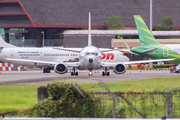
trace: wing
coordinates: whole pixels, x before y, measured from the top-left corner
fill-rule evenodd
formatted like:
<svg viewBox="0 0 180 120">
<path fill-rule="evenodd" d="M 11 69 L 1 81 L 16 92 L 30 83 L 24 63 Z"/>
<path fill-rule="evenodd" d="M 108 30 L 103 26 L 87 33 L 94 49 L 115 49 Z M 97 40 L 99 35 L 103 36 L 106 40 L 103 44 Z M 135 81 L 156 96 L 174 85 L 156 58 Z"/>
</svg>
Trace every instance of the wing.
<svg viewBox="0 0 180 120">
<path fill-rule="evenodd" d="M 134 61 L 120 62 L 102 62 L 101 65 L 103 67 L 113 67 L 118 64 L 130 65 L 131 64 L 145 63 L 154 62 L 159 62 L 168 61 L 172 61 L 176 59 L 177 58 L 174 58 L 170 59 L 160 59 L 148 60 L 144 60 Z"/>
<path fill-rule="evenodd" d="M 68 67 L 78 67 L 79 66 L 79 62 L 58 62 L 48 61 L 34 60 L 21 59 L 7 58 L 6 59 L 9 63 L 14 62 L 20 62 L 33 63 L 35 66 L 39 64 L 42 65 L 42 64 L 48 66 L 55 66 L 57 64 L 62 63 Z"/>
<path fill-rule="evenodd" d="M 130 61 L 124 62 L 122 63 L 126 65 L 133 64 L 144 63 L 155 62 L 159 62 L 168 61 L 172 61 L 176 59 L 177 58 L 172 58 L 170 59 L 160 59 L 148 60 L 144 60 L 134 61 Z"/>
<path fill-rule="evenodd" d="M 81 53 L 79 52 L 83 49 L 81 48 L 57 48 L 59 47 L 55 48 L 55 46 L 53 49 L 66 51 L 72 52 Z"/>
</svg>

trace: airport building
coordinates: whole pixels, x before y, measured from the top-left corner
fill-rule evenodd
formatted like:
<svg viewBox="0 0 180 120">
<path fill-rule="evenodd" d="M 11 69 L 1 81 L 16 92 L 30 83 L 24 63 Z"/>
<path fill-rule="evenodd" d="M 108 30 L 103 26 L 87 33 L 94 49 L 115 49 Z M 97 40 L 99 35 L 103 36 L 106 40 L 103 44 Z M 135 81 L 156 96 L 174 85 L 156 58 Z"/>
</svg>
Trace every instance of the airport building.
<svg viewBox="0 0 180 120">
<path fill-rule="evenodd" d="M 92 35 L 93 45 L 103 48 L 121 47 L 119 48 L 125 47 L 123 43 L 125 41 L 132 47 L 140 45 L 138 41 L 138 35 L 137 33 L 133 15 L 141 15 L 147 25 L 149 25 L 150 0 L 84 0 L 21 0 L 0 0 L 0 33 L 3 34 L 4 32 L 4 37 L 5 41 L 18 46 L 32 46 L 36 47 L 47 46 L 53 46 L 76 47 L 83 47 L 87 45 L 88 12 L 91 12 L 91 19 L 92 29 L 97 29 L 92 31 Z M 174 44 L 179 43 L 180 34 L 178 30 L 180 29 L 180 21 L 178 12 L 180 11 L 180 0 L 153 0 L 153 28 L 154 30 L 157 24 L 162 24 L 162 21 L 165 16 L 170 16 L 174 24 L 175 31 L 167 32 L 154 32 L 155 37 L 160 40 L 161 43 L 165 42 L 166 43 Z M 122 22 L 124 26 L 122 30 L 112 31 L 108 30 L 107 32 L 103 22 L 113 15 L 122 17 Z M 124 39 L 116 39 L 119 34 Z"/>
</svg>

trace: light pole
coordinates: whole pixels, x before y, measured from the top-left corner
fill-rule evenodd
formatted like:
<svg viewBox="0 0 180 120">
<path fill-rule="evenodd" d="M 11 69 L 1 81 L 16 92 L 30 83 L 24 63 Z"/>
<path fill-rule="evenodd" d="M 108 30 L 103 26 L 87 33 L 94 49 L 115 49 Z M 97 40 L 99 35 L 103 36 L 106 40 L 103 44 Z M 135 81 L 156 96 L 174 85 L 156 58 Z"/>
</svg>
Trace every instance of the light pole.
<svg viewBox="0 0 180 120">
<path fill-rule="evenodd" d="M 40 32 L 43 34 L 43 45 L 42 45 L 44 48 L 44 31 Z"/>
<path fill-rule="evenodd" d="M 152 34 L 152 0 L 150 0 L 150 30 Z M 152 62 L 151 62 L 149 67 L 152 68 L 153 64 L 152 66 Z"/>
</svg>

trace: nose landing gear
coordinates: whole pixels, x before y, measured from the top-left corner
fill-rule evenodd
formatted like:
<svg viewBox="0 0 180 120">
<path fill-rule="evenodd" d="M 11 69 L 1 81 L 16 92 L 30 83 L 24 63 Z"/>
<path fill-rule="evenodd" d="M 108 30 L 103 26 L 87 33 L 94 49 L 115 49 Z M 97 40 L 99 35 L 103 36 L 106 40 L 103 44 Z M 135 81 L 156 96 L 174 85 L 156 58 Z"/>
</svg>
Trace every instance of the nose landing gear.
<svg viewBox="0 0 180 120">
<path fill-rule="evenodd" d="M 92 76 L 93 74 L 91 70 L 89 73 L 89 76 Z"/>
</svg>

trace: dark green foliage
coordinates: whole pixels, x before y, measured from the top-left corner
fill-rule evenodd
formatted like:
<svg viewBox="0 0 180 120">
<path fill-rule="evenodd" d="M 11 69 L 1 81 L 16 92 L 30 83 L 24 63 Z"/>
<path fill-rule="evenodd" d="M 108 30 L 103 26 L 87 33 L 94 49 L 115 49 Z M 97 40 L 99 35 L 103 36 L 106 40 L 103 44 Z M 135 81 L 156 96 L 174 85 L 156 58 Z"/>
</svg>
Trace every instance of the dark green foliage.
<svg viewBox="0 0 180 120">
<path fill-rule="evenodd" d="M 119 35 L 118 34 L 117 39 L 123 39 L 123 37 Z"/>
<path fill-rule="evenodd" d="M 163 26 L 160 24 L 158 24 L 155 29 L 155 31 L 163 31 Z"/>
<path fill-rule="evenodd" d="M 35 107 L 37 109 L 39 118 L 40 117 L 101 117 L 102 113 L 100 111 L 99 105 L 97 105 L 101 102 L 97 100 L 93 100 L 93 95 L 86 92 L 80 88 L 81 91 L 85 97 L 85 98 L 79 93 L 73 85 L 73 83 L 69 83 L 57 82 L 55 83 L 49 84 L 47 85 L 48 93 L 48 99 L 45 100 L 38 103 Z"/>
<path fill-rule="evenodd" d="M 106 29 L 114 30 L 121 29 L 123 26 L 122 20 L 120 19 L 123 19 L 119 16 L 111 16 L 107 19 L 109 20 L 105 20 L 104 25 L 108 28 Z"/>
<path fill-rule="evenodd" d="M 162 26 L 163 24 L 163 29 L 166 30 L 174 30 L 172 18 L 171 20 L 171 17 L 164 17 L 163 19 L 163 23 Z"/>
<path fill-rule="evenodd" d="M 116 107 L 116 114 L 117 116 L 115 117 L 122 118 L 126 118 L 126 110 L 125 105 L 120 105 Z"/>
<path fill-rule="evenodd" d="M 159 68 L 169 68 L 171 66 L 177 66 L 174 64 L 167 64 L 161 65 L 153 64 L 153 68 L 156 68 L 154 69 Z"/>
</svg>

